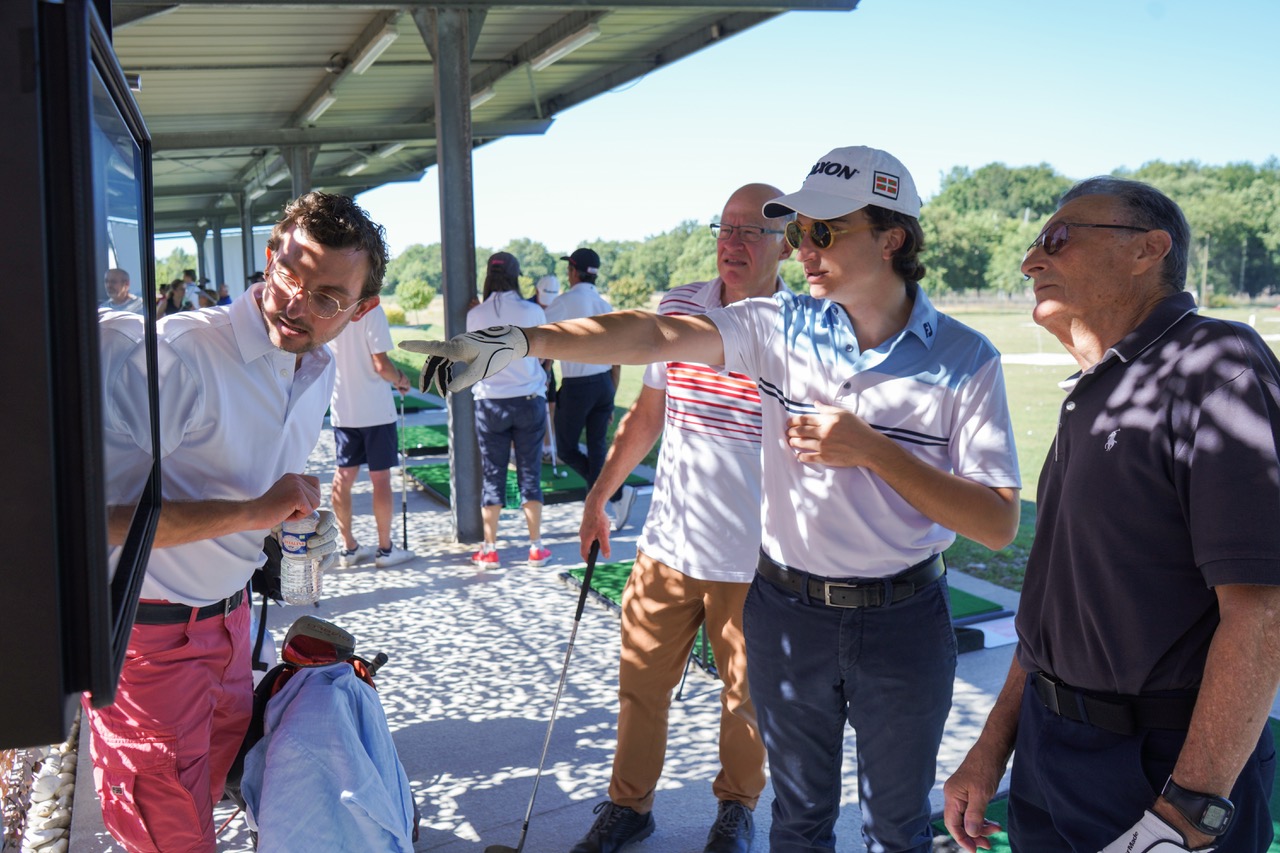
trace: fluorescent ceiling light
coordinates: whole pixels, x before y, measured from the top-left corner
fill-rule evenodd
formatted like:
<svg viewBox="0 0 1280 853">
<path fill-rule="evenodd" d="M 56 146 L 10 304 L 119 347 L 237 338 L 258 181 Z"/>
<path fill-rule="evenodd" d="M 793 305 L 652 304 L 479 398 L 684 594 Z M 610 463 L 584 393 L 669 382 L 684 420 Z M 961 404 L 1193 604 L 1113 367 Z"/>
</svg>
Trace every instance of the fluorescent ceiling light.
<svg viewBox="0 0 1280 853">
<path fill-rule="evenodd" d="M 577 49 L 599 37 L 600 30 L 597 24 L 592 24 L 558 42 L 532 59 L 529 66 L 535 71 L 540 71 Z"/>
<path fill-rule="evenodd" d="M 491 87 L 487 87 L 471 95 L 470 106 L 473 110 L 497 96 L 495 90 Z"/>
<path fill-rule="evenodd" d="M 249 200 L 256 200 L 266 194 L 267 191 L 265 187 L 259 186 L 248 192 L 248 196 Z"/>
<path fill-rule="evenodd" d="M 382 158 L 387 158 L 397 153 L 406 147 L 406 143 L 402 142 L 398 142 L 388 144 L 378 149 L 374 152 L 377 157 Z"/>
<path fill-rule="evenodd" d="M 307 123 L 313 123 L 336 102 L 336 96 L 332 90 L 325 90 L 307 109 L 303 116 L 303 121 Z"/>
<path fill-rule="evenodd" d="M 357 54 L 350 68 L 352 73 L 359 75 L 364 73 L 398 37 L 398 31 L 394 25 L 388 25 Z"/>
<path fill-rule="evenodd" d="M 341 173 L 346 176 L 353 176 L 362 172 L 369 166 L 368 162 L 364 160 L 359 160 L 341 169 Z"/>
</svg>

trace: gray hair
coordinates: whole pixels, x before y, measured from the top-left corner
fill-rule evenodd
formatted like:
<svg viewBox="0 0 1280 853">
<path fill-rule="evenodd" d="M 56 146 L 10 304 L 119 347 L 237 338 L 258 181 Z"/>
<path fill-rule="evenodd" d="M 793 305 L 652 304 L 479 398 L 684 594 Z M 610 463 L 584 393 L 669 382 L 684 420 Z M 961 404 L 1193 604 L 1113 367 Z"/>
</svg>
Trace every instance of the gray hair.
<svg viewBox="0 0 1280 853">
<path fill-rule="evenodd" d="M 1183 291 L 1186 281 L 1191 228 L 1179 206 L 1161 191 L 1143 182 L 1108 176 L 1098 176 L 1078 182 L 1063 195 L 1059 202 L 1059 207 L 1077 198 L 1092 195 L 1103 195 L 1117 199 L 1131 216 L 1134 225 L 1153 230 L 1163 230 L 1170 235 L 1172 243 L 1169 253 L 1164 261 L 1161 277 L 1161 283 L 1174 292 Z"/>
</svg>

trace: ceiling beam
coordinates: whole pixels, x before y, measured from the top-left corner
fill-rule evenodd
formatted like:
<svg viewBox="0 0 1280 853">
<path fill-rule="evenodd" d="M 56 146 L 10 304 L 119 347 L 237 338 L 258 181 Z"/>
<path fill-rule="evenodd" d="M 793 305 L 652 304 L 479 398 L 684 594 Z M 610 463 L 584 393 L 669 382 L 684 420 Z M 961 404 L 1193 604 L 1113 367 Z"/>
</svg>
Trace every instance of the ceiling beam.
<svg viewBox="0 0 1280 853">
<path fill-rule="evenodd" d="M 258 129 L 157 133 L 152 136 L 153 150 L 158 154 L 168 151 L 204 149 L 253 149 L 293 145 L 364 144 L 434 141 L 436 134 L 435 123 L 421 123 L 359 127 L 331 127 Z M 545 134 L 553 122 L 549 119 L 537 120 L 481 122 L 473 125 L 473 137 L 480 138 Z"/>
</svg>

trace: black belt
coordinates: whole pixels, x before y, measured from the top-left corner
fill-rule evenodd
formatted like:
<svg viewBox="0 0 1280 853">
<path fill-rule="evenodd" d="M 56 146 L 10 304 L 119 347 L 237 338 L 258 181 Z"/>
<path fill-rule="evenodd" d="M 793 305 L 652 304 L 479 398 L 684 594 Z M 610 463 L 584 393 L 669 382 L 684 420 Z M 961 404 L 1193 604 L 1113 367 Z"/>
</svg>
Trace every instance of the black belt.
<svg viewBox="0 0 1280 853">
<path fill-rule="evenodd" d="M 909 598 L 945 574 L 945 563 L 940 553 L 889 578 L 854 581 L 844 581 L 821 578 L 779 563 L 761 552 L 757 568 L 758 574 L 775 585 L 804 597 L 806 589 L 809 602 L 840 608 L 876 607 L 899 602 Z"/>
<path fill-rule="evenodd" d="M 1053 714 L 1119 734 L 1130 735 L 1141 729 L 1188 730 L 1198 694 L 1193 691 L 1189 695 L 1161 696 L 1087 693 L 1071 687 L 1041 672 L 1033 672 L 1030 677 L 1037 695 L 1046 708 Z"/>
<path fill-rule="evenodd" d="M 139 602 L 135 618 L 135 624 L 154 625 L 177 624 L 186 623 L 192 619 L 193 611 L 197 621 L 219 616 L 227 616 L 239 607 L 244 597 L 243 588 L 227 598 L 213 604 L 198 608 L 180 604 L 168 603 Z"/>
</svg>

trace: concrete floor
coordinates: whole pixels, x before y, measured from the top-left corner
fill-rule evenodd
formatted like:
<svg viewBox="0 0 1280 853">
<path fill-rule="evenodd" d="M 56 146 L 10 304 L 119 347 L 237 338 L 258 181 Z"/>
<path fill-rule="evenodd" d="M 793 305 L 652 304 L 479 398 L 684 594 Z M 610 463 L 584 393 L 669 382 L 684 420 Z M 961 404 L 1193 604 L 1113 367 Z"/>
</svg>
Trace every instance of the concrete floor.
<svg viewBox="0 0 1280 853">
<path fill-rule="evenodd" d="M 378 676 L 380 697 L 423 818 L 418 851 L 480 853 L 490 844 L 517 845 L 573 620 L 578 588 L 557 576 L 579 563 L 577 537 L 581 502 L 546 506 L 542 537 L 555 556 L 550 566 L 535 570 L 523 565 L 524 523 L 517 510 L 502 513 L 502 569 L 478 574 L 467 559 L 474 548 L 453 543 L 449 510 L 411 486 L 407 495 L 409 544 L 420 557 L 386 571 L 364 566 L 330 573 L 319 608 L 271 607 L 268 623 L 278 642 L 294 618 L 308 612 L 340 624 L 357 637 L 361 655 L 385 651 L 391 659 Z M 590 602 L 583 614 L 526 843 L 527 853 L 563 853 L 592 825 L 592 807 L 606 797 L 614 742 L 619 617 L 600 603 Z M 655 806 L 656 833 L 630 850 L 678 853 L 701 851 L 717 808 L 709 786 L 718 768 L 716 745 L 719 683 L 695 667 L 671 713 L 667 759 Z M 933 803 L 941 809 L 941 785 L 976 738 L 1006 674 L 1012 645 L 961 654 L 954 703 L 939 759 Z M 103 853 L 121 850 L 103 829 L 85 744 L 81 749 L 70 853 Z M 852 731 L 846 737 L 843 807 L 837 830 L 842 850 L 861 850 Z M 631 559 L 649 497 L 638 499 L 630 525 L 614 537 L 613 560 Z M 952 571 L 950 583 L 1016 610 L 1016 594 Z M 355 496 L 356 528 L 364 543 L 373 539 L 369 484 L 362 476 Z M 333 473 L 332 432 L 326 429 L 307 469 L 327 481 Z M 219 851 L 250 850 L 246 823 L 241 815 L 233 819 L 220 837 Z M 757 811 L 756 850 L 767 850 L 771 793 L 767 787 Z M 409 415 L 409 423 L 439 422 L 442 412 Z M 394 539 L 400 539 L 398 474 Z M 224 804 L 214 818 L 219 825 L 233 814 Z"/>
</svg>

